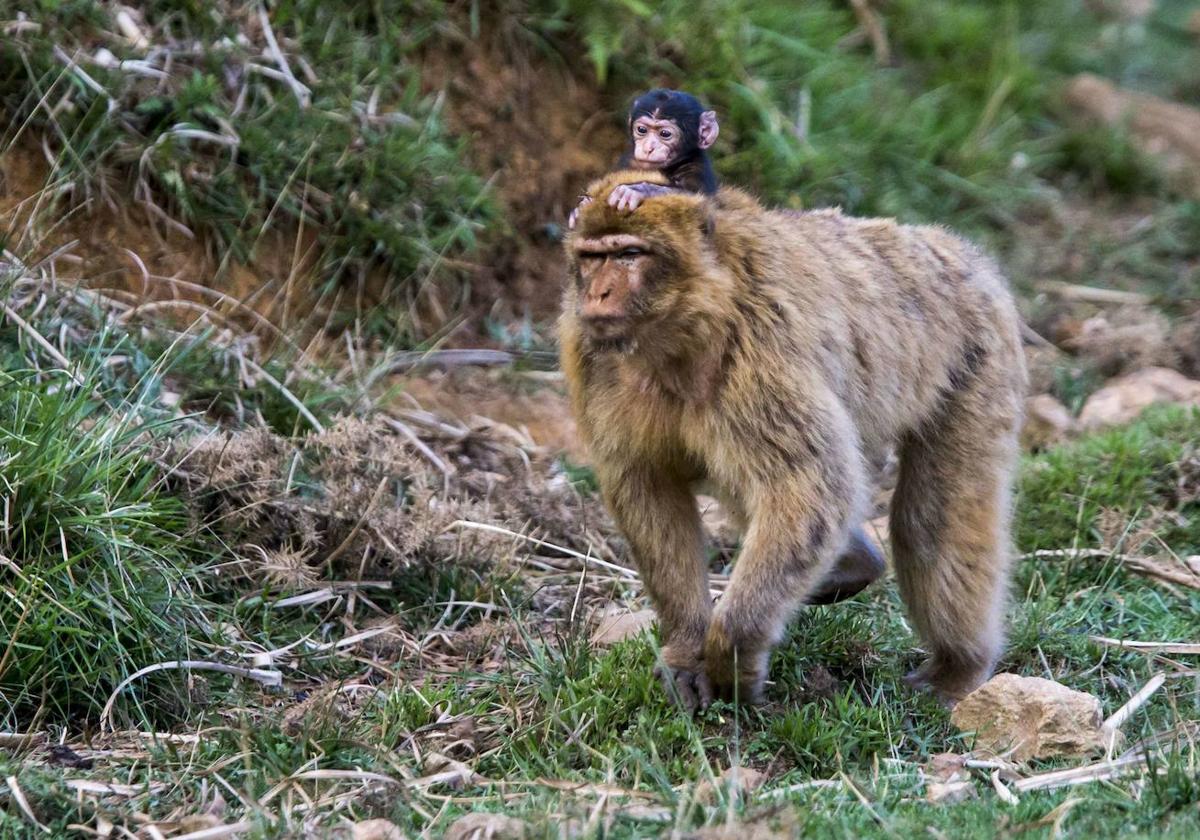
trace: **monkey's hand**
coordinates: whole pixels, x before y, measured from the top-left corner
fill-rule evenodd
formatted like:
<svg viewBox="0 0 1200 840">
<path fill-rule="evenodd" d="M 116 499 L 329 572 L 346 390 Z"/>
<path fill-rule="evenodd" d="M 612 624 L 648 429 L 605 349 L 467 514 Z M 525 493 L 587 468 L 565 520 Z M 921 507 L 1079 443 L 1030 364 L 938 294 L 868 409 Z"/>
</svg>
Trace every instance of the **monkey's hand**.
<svg viewBox="0 0 1200 840">
<path fill-rule="evenodd" d="M 764 702 L 764 684 L 766 679 L 769 649 L 757 650 L 744 649 L 733 642 L 719 617 L 715 615 L 709 626 L 704 649 L 704 663 L 707 676 L 714 697 L 750 705 L 756 705 Z"/>
<path fill-rule="evenodd" d="M 610 192 L 607 202 L 610 206 L 622 211 L 631 212 L 637 208 L 646 198 L 675 191 L 671 187 L 645 182 L 632 183 L 619 185 Z"/>
<path fill-rule="evenodd" d="M 575 229 L 581 209 L 585 206 L 593 201 L 592 197 L 588 195 L 582 195 L 578 204 L 570 213 L 568 219 L 568 229 Z"/>
</svg>

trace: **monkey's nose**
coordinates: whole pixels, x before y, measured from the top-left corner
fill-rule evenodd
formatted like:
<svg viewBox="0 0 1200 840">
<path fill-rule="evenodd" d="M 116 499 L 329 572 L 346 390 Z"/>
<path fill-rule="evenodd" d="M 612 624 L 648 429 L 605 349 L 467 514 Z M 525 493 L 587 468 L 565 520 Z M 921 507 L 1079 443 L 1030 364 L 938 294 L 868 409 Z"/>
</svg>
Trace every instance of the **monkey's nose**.
<svg viewBox="0 0 1200 840">
<path fill-rule="evenodd" d="M 621 318 L 625 315 L 621 296 L 617 294 L 614 285 L 606 284 L 588 290 L 584 297 L 579 316 L 586 321 L 610 321 Z"/>
</svg>

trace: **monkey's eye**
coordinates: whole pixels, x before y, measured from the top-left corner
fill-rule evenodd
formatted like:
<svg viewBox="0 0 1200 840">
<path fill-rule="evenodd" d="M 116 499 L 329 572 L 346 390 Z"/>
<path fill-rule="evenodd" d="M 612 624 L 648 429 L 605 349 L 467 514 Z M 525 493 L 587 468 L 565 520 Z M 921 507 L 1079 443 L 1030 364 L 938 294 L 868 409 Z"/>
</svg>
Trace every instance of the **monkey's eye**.
<svg viewBox="0 0 1200 840">
<path fill-rule="evenodd" d="M 646 255 L 647 253 L 644 249 L 636 247 L 630 247 L 624 249 L 617 253 L 617 258 L 631 259 Z"/>
<path fill-rule="evenodd" d="M 664 129 L 659 132 L 661 138 L 667 140 L 671 139 L 672 134 L 671 130 Z"/>
<path fill-rule="evenodd" d="M 646 126 L 642 125 L 639 125 L 635 127 L 636 133 L 640 135 L 644 135 L 648 132 Z"/>
</svg>

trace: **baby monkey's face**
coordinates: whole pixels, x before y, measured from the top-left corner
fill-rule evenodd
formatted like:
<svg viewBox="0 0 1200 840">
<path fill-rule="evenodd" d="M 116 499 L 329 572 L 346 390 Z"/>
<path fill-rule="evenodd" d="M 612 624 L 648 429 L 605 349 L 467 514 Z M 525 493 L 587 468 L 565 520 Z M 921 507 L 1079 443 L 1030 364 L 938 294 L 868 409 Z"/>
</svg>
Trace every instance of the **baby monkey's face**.
<svg viewBox="0 0 1200 840">
<path fill-rule="evenodd" d="M 643 114 L 634 121 L 631 128 L 634 151 L 633 161 L 637 169 L 659 169 L 669 165 L 681 157 L 683 135 L 674 119 L 654 118 Z"/>
</svg>

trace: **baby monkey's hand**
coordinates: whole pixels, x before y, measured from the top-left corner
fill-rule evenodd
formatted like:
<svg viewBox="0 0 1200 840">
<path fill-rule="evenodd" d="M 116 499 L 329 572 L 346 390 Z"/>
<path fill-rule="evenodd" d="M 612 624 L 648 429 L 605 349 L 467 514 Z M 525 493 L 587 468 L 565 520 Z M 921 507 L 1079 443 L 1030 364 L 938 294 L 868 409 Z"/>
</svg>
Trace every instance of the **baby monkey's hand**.
<svg viewBox="0 0 1200 840">
<path fill-rule="evenodd" d="M 608 199 L 608 205 L 622 211 L 631 212 L 637 208 L 646 198 L 671 192 L 671 188 L 656 184 L 645 182 L 618 185 L 610 193 Z"/>
</svg>

